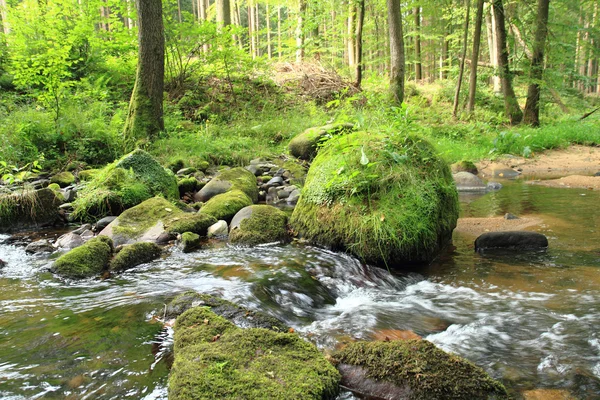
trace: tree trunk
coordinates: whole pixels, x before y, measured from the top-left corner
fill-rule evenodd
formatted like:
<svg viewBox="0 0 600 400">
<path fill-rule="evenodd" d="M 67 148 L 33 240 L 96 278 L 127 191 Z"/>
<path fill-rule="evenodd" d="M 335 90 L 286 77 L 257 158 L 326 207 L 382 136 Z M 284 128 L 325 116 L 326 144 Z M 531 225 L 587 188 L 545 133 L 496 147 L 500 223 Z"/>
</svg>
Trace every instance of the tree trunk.
<svg viewBox="0 0 600 400">
<path fill-rule="evenodd" d="M 304 58 L 304 43 L 305 39 L 304 26 L 304 17 L 306 9 L 307 3 L 306 5 L 306 0 L 300 0 L 297 20 L 296 33 L 296 62 L 302 62 Z"/>
<path fill-rule="evenodd" d="M 10 29 L 8 21 L 8 13 L 6 0 L 0 0 L 0 16 L 2 24 L 4 34 L 9 36 L 10 32 Z"/>
<path fill-rule="evenodd" d="M 271 35 L 270 14 L 270 10 L 269 3 L 267 3 L 266 6 L 266 18 L 267 38 L 267 48 L 268 58 L 272 60 L 272 50 Z"/>
<path fill-rule="evenodd" d="M 164 129 L 163 110 L 164 64 L 164 32 L 162 16 L 162 5 L 161 0 L 136 0 L 136 5 L 138 17 L 138 59 L 136 79 L 129 106 L 128 116 L 125 124 L 124 135 L 127 139 L 135 142 L 146 139 L 153 139 Z"/>
<path fill-rule="evenodd" d="M 248 0 L 248 31 L 250 42 L 250 47 L 249 49 L 253 59 L 255 59 L 257 51 L 257 46 L 255 34 L 255 30 L 254 23 L 255 25 L 254 11 L 254 7 L 251 0 Z"/>
<path fill-rule="evenodd" d="M 540 89 L 540 85 L 543 75 L 544 49 L 548 31 L 547 25 L 549 16 L 549 4 L 550 0 L 538 0 L 537 23 L 532 57 L 531 62 L 530 79 L 531 81 L 528 88 L 528 92 L 524 115 L 524 123 L 534 126 L 539 126 L 539 111 Z"/>
<path fill-rule="evenodd" d="M 421 39 L 420 35 L 421 27 L 421 16 L 420 7 L 415 7 L 414 10 L 415 32 L 415 56 L 416 60 L 415 67 L 415 81 L 422 81 L 422 73 L 421 50 Z"/>
<path fill-rule="evenodd" d="M 493 7 L 491 4 L 489 11 L 490 12 L 486 12 L 486 19 L 488 42 L 490 63 L 494 69 L 494 73 L 492 76 L 493 92 L 498 95 L 501 91 L 500 79 L 496 72 L 498 67 L 497 62 L 497 51 L 496 36 L 495 19 L 493 15 Z"/>
<path fill-rule="evenodd" d="M 178 21 L 181 25 L 182 21 L 181 6 L 181 0 L 177 0 L 177 5 L 178 17 Z"/>
<path fill-rule="evenodd" d="M 463 42 L 460 64 L 459 69 L 459 74 L 455 93 L 454 100 L 452 116 L 456 118 L 459 102 L 460 96 L 460 92 L 464 73 L 464 69 L 467 49 L 468 35 L 469 24 L 470 18 L 470 0 L 466 0 L 466 16 L 464 25 Z M 475 63 L 475 69 L 477 66 Z"/>
<path fill-rule="evenodd" d="M 501 82 L 502 90 L 504 97 L 505 111 L 511 125 L 515 125 L 521 122 L 523 115 L 518 103 L 512 84 L 512 75 L 509 66 L 509 62 L 506 33 L 505 16 L 502 0 L 494 0 L 493 7 L 494 16 L 495 20 L 497 49 L 497 59 Z"/>
<path fill-rule="evenodd" d="M 278 47 L 278 59 L 281 60 L 282 56 L 282 43 L 281 26 L 281 22 L 282 18 L 281 13 L 281 6 L 278 6 L 278 11 L 277 18 L 278 16 L 277 23 L 277 27 Z"/>
<path fill-rule="evenodd" d="M 362 41 L 364 20 L 365 12 L 365 0 L 358 0 L 357 14 L 356 35 L 356 47 L 355 51 L 356 61 L 356 76 L 355 87 L 360 88 L 362 82 L 363 64 L 363 45 Z"/>
<path fill-rule="evenodd" d="M 356 8 L 353 0 L 349 0 L 348 3 L 349 7 L 348 8 L 347 31 L 348 39 L 347 38 L 348 64 L 350 67 L 354 66 L 356 62 L 355 47 L 355 28 Z"/>
<path fill-rule="evenodd" d="M 400 0 L 386 0 L 388 15 L 389 43 L 390 43 L 390 90 L 391 99 L 397 104 L 403 103 L 404 93 L 405 65 L 405 56 L 402 24 L 401 5 Z"/>
<path fill-rule="evenodd" d="M 260 2 L 256 1 L 255 6 L 254 19 L 255 17 L 254 25 L 256 40 L 256 57 L 260 57 L 261 54 L 260 49 L 261 42 L 260 41 L 260 25 L 259 14 L 260 16 L 259 9 L 259 3 Z"/>
<path fill-rule="evenodd" d="M 470 113 L 474 112 L 477 83 L 477 71 L 479 59 L 481 35 L 483 15 L 483 10 L 484 0 L 478 0 L 477 5 L 477 9 L 475 23 L 475 27 L 473 39 L 473 49 L 469 85 L 469 95 L 467 108 Z"/>
<path fill-rule="evenodd" d="M 218 27 L 225 27 L 231 25 L 230 0 L 216 0 L 216 19 Z"/>
</svg>

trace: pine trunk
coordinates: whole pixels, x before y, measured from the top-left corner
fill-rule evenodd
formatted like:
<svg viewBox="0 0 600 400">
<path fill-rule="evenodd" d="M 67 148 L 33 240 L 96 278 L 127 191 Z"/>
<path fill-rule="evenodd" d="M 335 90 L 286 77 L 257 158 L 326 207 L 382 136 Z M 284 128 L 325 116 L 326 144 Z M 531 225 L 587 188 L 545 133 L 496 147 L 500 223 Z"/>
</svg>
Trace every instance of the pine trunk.
<svg viewBox="0 0 600 400">
<path fill-rule="evenodd" d="M 296 33 L 296 62 L 302 62 L 304 58 L 304 43 L 305 39 L 304 26 L 304 17 L 306 10 L 306 0 L 300 0 L 297 20 Z"/>
<path fill-rule="evenodd" d="M 459 69 L 459 73 L 454 99 L 452 116 L 456 118 L 459 102 L 460 96 L 460 92 L 464 73 L 464 69 L 467 49 L 468 35 L 469 24 L 470 16 L 470 0 L 466 0 L 466 16 L 464 25 L 463 42 L 460 64 Z"/>
<path fill-rule="evenodd" d="M 405 67 L 405 56 L 402 24 L 401 5 L 400 0 L 386 0 L 388 15 L 388 21 L 390 52 L 390 90 L 391 99 L 397 104 L 403 103 L 404 93 Z"/>
<path fill-rule="evenodd" d="M 420 34 L 421 26 L 421 16 L 420 7 L 415 7 L 414 10 L 415 32 L 415 57 L 416 61 L 415 66 L 415 81 L 422 81 L 422 73 L 421 50 L 421 38 Z"/>
<path fill-rule="evenodd" d="M 364 20 L 365 12 L 365 0 L 358 0 L 357 14 L 356 33 L 355 37 L 356 43 L 355 53 L 356 59 L 356 76 L 355 87 L 360 88 L 362 82 L 363 66 L 363 45 L 362 41 Z"/>
<path fill-rule="evenodd" d="M 480 48 L 483 13 L 484 0 L 478 0 L 477 5 L 477 9 L 475 23 L 475 27 L 473 39 L 473 48 L 469 84 L 469 95 L 467 108 L 470 113 L 474 112 L 477 83 L 477 76 Z"/>
</svg>

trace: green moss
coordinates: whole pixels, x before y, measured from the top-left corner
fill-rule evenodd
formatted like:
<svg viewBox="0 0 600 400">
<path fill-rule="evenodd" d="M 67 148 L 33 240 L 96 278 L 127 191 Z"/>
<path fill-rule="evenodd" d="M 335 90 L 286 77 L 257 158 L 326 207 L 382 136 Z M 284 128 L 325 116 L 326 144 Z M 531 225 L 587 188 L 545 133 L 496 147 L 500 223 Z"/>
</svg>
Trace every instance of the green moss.
<svg viewBox="0 0 600 400">
<path fill-rule="evenodd" d="M 117 272 L 129 269 L 141 264 L 149 262 L 159 257 L 161 253 L 161 249 L 157 244 L 146 242 L 140 242 L 125 246 L 118 252 L 111 262 L 110 269 Z"/>
<path fill-rule="evenodd" d="M 304 184 L 307 173 L 307 168 L 298 160 L 288 160 L 283 164 L 283 168 L 289 171 L 292 175 L 290 182 L 291 184 L 298 185 L 302 186 Z"/>
<path fill-rule="evenodd" d="M 200 241 L 200 237 L 198 234 L 190 232 L 184 232 L 181 236 L 181 241 L 182 249 L 184 253 L 191 252 L 199 248 L 201 243 Z"/>
<path fill-rule="evenodd" d="M 185 167 L 185 163 L 183 159 L 177 159 L 168 164 L 168 168 L 174 173 Z"/>
<path fill-rule="evenodd" d="M 74 183 L 75 179 L 74 175 L 70 172 L 66 171 L 58 173 L 51 178 L 51 183 L 56 183 L 62 188 L 66 187 Z"/>
<path fill-rule="evenodd" d="M 450 238 L 458 217 L 458 203 L 457 194 L 449 168 L 438 156 L 431 145 L 418 137 L 399 135 L 386 135 L 358 132 L 330 139 L 316 157 L 309 171 L 302 195 L 292 215 L 290 223 L 299 234 L 318 244 L 335 249 L 344 249 L 367 262 L 379 264 L 401 265 L 407 262 L 429 262 Z"/>
<path fill-rule="evenodd" d="M 288 148 L 291 154 L 296 157 L 305 160 L 311 160 L 316 155 L 319 145 L 332 136 L 350 132 L 354 129 L 353 124 L 345 124 L 339 123 L 337 124 L 331 124 L 320 127 L 314 127 L 308 129 L 294 137 L 289 143 Z"/>
<path fill-rule="evenodd" d="M 258 198 L 258 191 L 256 178 L 254 174 L 244 168 L 238 167 L 221 171 L 216 178 L 222 181 L 226 181 L 231 183 L 230 191 L 238 190 L 243 192 L 254 202 L 256 202 Z"/>
<path fill-rule="evenodd" d="M 206 236 L 209 227 L 217 222 L 216 218 L 208 214 L 198 213 L 186 213 L 184 214 L 178 215 L 172 218 L 167 222 L 166 229 L 168 233 L 178 233 L 191 232 L 202 236 Z"/>
<path fill-rule="evenodd" d="M 223 220 L 230 221 L 238 211 L 245 207 L 253 204 L 252 199 L 245 193 L 239 190 L 232 190 L 215 196 L 205 203 L 200 210 L 200 213 L 212 215 L 214 217 L 218 220 Z"/>
<path fill-rule="evenodd" d="M 452 164 L 451 169 L 453 173 L 462 172 L 469 172 L 476 175 L 478 172 L 477 166 L 472 162 L 470 161 L 463 160 L 456 163 Z"/>
<path fill-rule="evenodd" d="M 166 199 L 159 197 L 154 197 L 122 213 L 117 219 L 118 223 L 113 229 L 113 234 L 132 239 L 137 238 L 160 221 L 168 221 L 183 214 L 179 209 Z"/>
<path fill-rule="evenodd" d="M 240 329 L 205 308 L 195 308 L 187 311 L 178 318 L 175 327 L 175 359 L 169 380 L 169 398 L 173 400 L 206 399 L 334 399 L 338 391 L 339 374 L 325 359 L 312 344 L 306 342 L 295 334 L 279 333 L 260 328 Z"/>
<path fill-rule="evenodd" d="M 48 189 L 51 189 L 54 193 L 59 192 L 61 188 L 59 184 L 55 183 L 50 183 L 52 184 L 48 185 Z"/>
<path fill-rule="evenodd" d="M 273 177 L 269 175 L 265 175 L 258 178 L 264 183 L 266 183 L 273 178 Z"/>
<path fill-rule="evenodd" d="M 408 399 L 415 400 L 436 398 L 453 399 L 484 399 L 494 395 L 498 398 L 509 398 L 502 384 L 494 380 L 480 368 L 457 356 L 449 354 L 439 349 L 429 342 L 424 340 L 398 340 L 387 342 L 359 342 L 351 343 L 334 356 L 337 362 L 345 364 L 360 366 L 366 369 L 368 377 L 380 381 L 386 381 L 391 382 L 401 387 L 408 386 L 410 390 Z"/>
<path fill-rule="evenodd" d="M 80 181 L 89 181 L 93 179 L 100 171 L 99 169 L 89 169 L 87 170 L 83 170 L 78 173 L 78 177 Z"/>
<path fill-rule="evenodd" d="M 199 160 L 194 163 L 194 167 L 196 167 L 199 171 L 206 172 L 206 170 L 210 167 L 210 163 L 207 161 L 203 160 Z"/>
<path fill-rule="evenodd" d="M 95 276 L 105 271 L 108 266 L 110 258 L 112 254 L 112 250 L 111 245 L 107 244 L 106 239 L 92 238 L 81 246 L 71 250 L 57 259 L 51 267 L 51 271 L 61 276 L 68 278 L 83 278 Z"/>
<path fill-rule="evenodd" d="M 198 182 L 195 177 L 190 177 L 188 178 L 183 178 L 178 181 L 178 186 L 179 194 L 182 198 L 186 193 L 191 193 L 195 191 L 197 187 Z"/>
<path fill-rule="evenodd" d="M 49 188 L 45 188 L 36 191 L 27 189 L 10 194 L 0 195 L 0 232 L 6 232 L 45 226 L 52 224 L 59 219 L 58 206 L 62 203 L 62 199 L 56 195 L 54 191 Z"/>
<path fill-rule="evenodd" d="M 179 196 L 176 179 L 172 172 L 162 167 L 151 155 L 144 151 L 138 149 L 118 160 L 114 166 L 128 170 L 131 169 L 139 180 L 148 187 L 152 195 L 156 195 L 161 194 L 170 199 L 176 200 Z"/>
<path fill-rule="evenodd" d="M 272 206 L 266 205 L 253 205 L 248 208 L 249 216 L 234 226 L 235 218 L 232 222 L 232 226 L 229 235 L 229 239 L 231 243 L 250 245 L 254 245 L 279 241 L 284 241 L 288 238 L 287 225 L 288 217 L 284 212 Z"/>
</svg>

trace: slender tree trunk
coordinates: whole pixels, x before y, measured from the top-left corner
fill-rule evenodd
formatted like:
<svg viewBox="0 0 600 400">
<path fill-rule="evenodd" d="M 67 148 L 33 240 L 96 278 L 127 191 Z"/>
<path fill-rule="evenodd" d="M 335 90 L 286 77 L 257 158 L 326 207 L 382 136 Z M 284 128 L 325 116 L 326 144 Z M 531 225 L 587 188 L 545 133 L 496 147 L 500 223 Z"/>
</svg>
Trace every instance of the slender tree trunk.
<svg viewBox="0 0 600 400">
<path fill-rule="evenodd" d="M 416 60 L 415 65 L 415 81 L 422 81 L 422 73 L 421 50 L 421 37 L 420 33 L 421 29 L 421 16 L 420 7 L 415 7 L 414 10 L 415 34 L 415 56 Z"/>
<path fill-rule="evenodd" d="M 469 95 L 467 108 L 470 113 L 474 112 L 477 83 L 477 71 L 479 59 L 481 35 L 483 15 L 483 10 L 484 0 L 478 0 L 477 5 L 477 9 L 475 23 L 475 27 L 473 39 L 473 49 L 470 74 L 469 87 Z"/>
<path fill-rule="evenodd" d="M 490 62 L 494 70 L 494 73 L 492 77 L 493 92 L 498 95 L 501 91 L 500 77 L 498 75 L 498 62 L 496 36 L 495 20 L 493 12 L 493 5 L 490 5 L 489 13 L 486 13 L 486 20 L 488 39 Z"/>
<path fill-rule="evenodd" d="M 136 5 L 138 17 L 138 59 L 136 79 L 129 107 L 128 115 L 123 135 L 129 140 L 136 141 L 155 138 L 160 131 L 164 130 L 163 111 L 164 63 L 164 32 L 162 16 L 162 5 L 161 0 L 136 0 Z"/>
<path fill-rule="evenodd" d="M 357 14 L 356 35 L 356 47 L 355 51 L 356 59 L 356 76 L 355 87 L 360 88 L 362 82 L 363 66 L 363 44 L 362 40 L 363 34 L 363 30 L 365 11 L 365 0 L 358 0 Z"/>
<path fill-rule="evenodd" d="M 353 0 L 349 0 L 348 3 L 347 33 L 348 37 L 347 42 L 348 60 L 348 64 L 350 67 L 354 66 L 356 62 L 355 47 L 355 27 L 356 11 L 356 7 Z"/>
<path fill-rule="evenodd" d="M 281 24 L 282 20 L 281 11 L 281 6 L 278 6 L 278 13 L 277 28 L 278 48 L 278 59 L 281 60 L 282 56 L 282 45 Z"/>
<path fill-rule="evenodd" d="M 447 79 L 448 75 L 448 68 L 449 64 L 448 62 L 449 46 L 449 42 L 446 36 L 448 35 L 444 35 L 442 46 L 441 58 L 440 65 L 440 76 L 443 80 Z"/>
<path fill-rule="evenodd" d="M 271 30 L 270 17 L 271 19 L 270 11 L 270 7 L 268 2 L 266 5 L 266 18 L 267 38 L 267 47 L 268 59 L 272 59 L 273 54 L 272 53 Z"/>
<path fill-rule="evenodd" d="M 254 14 L 255 20 L 254 24 L 256 40 L 256 57 L 260 57 L 261 53 L 260 48 L 261 44 L 260 35 L 260 21 L 259 17 L 260 13 L 259 7 L 259 3 L 260 2 L 256 1 L 255 6 L 255 12 Z"/>
<path fill-rule="evenodd" d="M 216 19 L 218 27 L 225 27 L 231 25 L 230 0 L 216 0 Z"/>
<path fill-rule="evenodd" d="M 466 16 L 464 25 L 463 44 L 462 48 L 458 79 L 454 98 L 453 111 L 452 113 L 453 117 L 456 117 L 459 103 L 460 96 L 460 92 L 462 84 L 467 48 L 469 23 L 470 19 L 470 0 L 466 0 Z"/>
<path fill-rule="evenodd" d="M 257 45 L 256 40 L 254 23 L 255 25 L 254 11 L 254 7 L 251 0 L 248 0 L 248 31 L 250 42 L 250 47 L 249 49 L 253 59 L 257 58 L 256 57 L 256 49 Z"/>
<path fill-rule="evenodd" d="M 405 57 L 401 9 L 401 0 L 386 0 L 388 15 L 388 21 L 390 52 L 390 93 L 392 101 L 398 104 L 402 104 L 404 97 L 405 63 Z"/>
<path fill-rule="evenodd" d="M 181 0 L 177 0 L 177 5 L 178 17 L 178 21 L 181 25 L 182 21 L 181 6 Z"/>
<path fill-rule="evenodd" d="M 528 88 L 528 92 L 524 115 L 524 123 L 534 126 L 539 126 L 539 112 L 540 86 L 543 76 L 544 51 L 548 30 L 547 26 L 549 15 L 549 6 L 550 0 L 538 0 L 537 19 L 537 24 L 535 36 L 535 40 L 533 50 L 533 56 L 531 60 L 530 83 Z"/>
<path fill-rule="evenodd" d="M 0 18 L 2 23 L 3 31 L 5 35 L 9 35 L 10 33 L 10 28 L 8 20 L 8 12 L 6 0 L 0 0 Z"/>
<path fill-rule="evenodd" d="M 296 62 L 302 62 L 304 58 L 304 44 L 305 40 L 304 23 L 304 18 L 306 10 L 307 5 L 306 0 L 300 0 L 298 14 L 297 18 L 296 35 Z"/>
<path fill-rule="evenodd" d="M 512 73 L 510 72 L 506 33 L 505 16 L 502 0 L 494 0 L 493 8 L 496 25 L 497 57 L 505 106 L 505 111 L 511 125 L 515 125 L 521 122 L 523 115 L 517 100 L 512 83 Z"/>
</svg>

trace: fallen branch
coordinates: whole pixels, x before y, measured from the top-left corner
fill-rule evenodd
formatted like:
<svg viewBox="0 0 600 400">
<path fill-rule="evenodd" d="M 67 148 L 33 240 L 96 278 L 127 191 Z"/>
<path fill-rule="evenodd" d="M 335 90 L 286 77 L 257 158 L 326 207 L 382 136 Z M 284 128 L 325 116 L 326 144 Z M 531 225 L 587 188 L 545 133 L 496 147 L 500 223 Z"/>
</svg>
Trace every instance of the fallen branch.
<svg viewBox="0 0 600 400">
<path fill-rule="evenodd" d="M 600 110 L 600 107 L 599 107 L 595 109 L 590 112 L 587 113 L 582 116 L 579 120 L 580 121 L 585 119 L 593 114 L 597 111 Z"/>
</svg>

